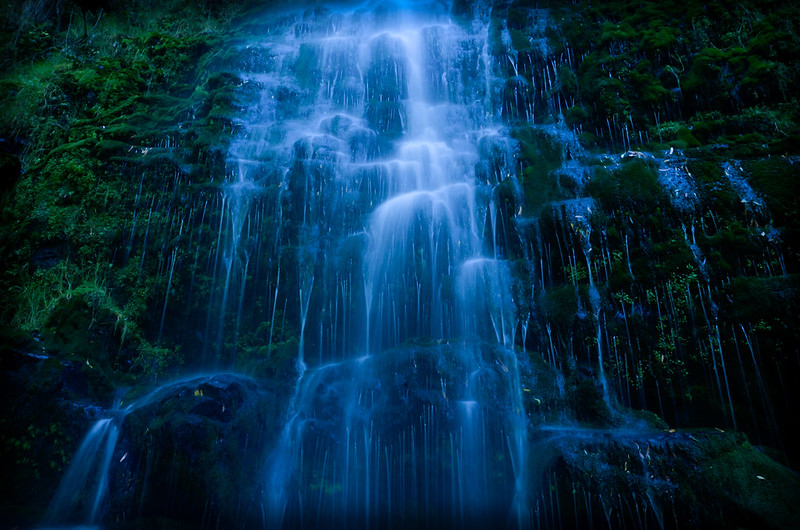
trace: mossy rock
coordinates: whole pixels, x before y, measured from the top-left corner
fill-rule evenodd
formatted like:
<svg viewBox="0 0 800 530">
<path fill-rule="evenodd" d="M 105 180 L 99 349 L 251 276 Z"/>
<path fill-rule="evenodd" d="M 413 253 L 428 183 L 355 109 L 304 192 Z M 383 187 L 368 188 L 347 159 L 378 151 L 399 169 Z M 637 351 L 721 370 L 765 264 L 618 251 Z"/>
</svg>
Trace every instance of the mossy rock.
<svg viewBox="0 0 800 530">
<path fill-rule="evenodd" d="M 798 214 L 798 196 L 800 196 L 800 162 L 784 157 L 778 156 L 760 159 L 744 161 L 742 167 L 748 172 L 755 187 L 764 194 L 772 212 L 778 217 L 778 222 L 783 223 L 794 217 Z"/>
<path fill-rule="evenodd" d="M 700 448 L 702 467 L 711 494 L 721 497 L 721 507 L 728 515 L 727 519 L 738 527 L 749 528 L 775 528 L 786 529 L 795 528 L 800 520 L 800 506 L 796 503 L 800 495 L 800 481 L 797 474 L 779 464 L 751 446 L 743 435 L 730 435 L 720 436 L 712 435 L 704 438 Z"/>
<path fill-rule="evenodd" d="M 270 392 L 245 377 L 229 374 L 218 374 L 163 386 L 152 395 L 130 402 L 135 409 L 124 420 L 110 475 L 112 496 L 109 502 L 109 521 L 135 510 L 143 518 L 162 518 L 200 524 L 208 509 L 217 520 L 230 522 L 259 520 L 260 511 L 240 510 L 242 500 L 257 505 L 261 494 L 259 472 L 263 466 L 266 452 L 278 430 L 278 410 L 276 401 Z"/>
<path fill-rule="evenodd" d="M 627 211 L 654 211 L 660 204 L 665 203 L 664 193 L 657 180 L 655 167 L 650 162 L 630 157 L 623 159 L 623 164 L 610 170 L 599 168 L 595 169 L 593 176 L 588 186 L 589 192 L 603 207 L 605 211 L 613 211 L 621 208 Z"/>
<path fill-rule="evenodd" d="M 539 454 L 549 454 L 559 496 L 563 499 L 590 499 L 576 504 L 569 520 L 576 526 L 585 527 L 607 520 L 601 514 L 606 513 L 619 526 L 663 525 L 670 527 L 674 523 L 711 528 L 753 528 L 786 529 L 795 528 L 800 514 L 796 501 L 800 486 L 797 475 L 753 448 L 743 435 L 717 431 L 615 430 L 574 428 L 566 427 L 558 431 L 559 437 L 551 442 L 546 440 L 537 447 Z M 642 505 L 634 499 L 645 499 Z"/>
<path fill-rule="evenodd" d="M 577 373 L 567 379 L 567 402 L 575 419 L 582 424 L 597 426 L 606 426 L 610 424 L 612 419 L 612 413 L 604 399 L 602 388 L 595 377 L 585 377 Z"/>
<path fill-rule="evenodd" d="M 574 197 L 569 188 L 562 188 L 560 180 L 556 172 L 562 165 L 564 158 L 563 146 L 556 138 L 545 132 L 531 127 L 516 127 L 511 130 L 511 135 L 518 143 L 519 147 L 517 155 L 522 168 L 522 183 L 524 202 L 524 210 L 527 215 L 536 215 L 544 209 L 548 203 Z"/>
</svg>

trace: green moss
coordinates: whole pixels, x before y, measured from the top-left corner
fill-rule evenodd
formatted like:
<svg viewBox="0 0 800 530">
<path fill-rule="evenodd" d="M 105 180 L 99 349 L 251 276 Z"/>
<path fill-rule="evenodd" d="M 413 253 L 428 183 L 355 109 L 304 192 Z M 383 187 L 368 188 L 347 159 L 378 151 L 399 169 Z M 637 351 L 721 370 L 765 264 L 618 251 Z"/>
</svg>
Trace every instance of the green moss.
<svg viewBox="0 0 800 530">
<path fill-rule="evenodd" d="M 528 35 L 523 31 L 515 29 L 509 29 L 509 34 L 511 38 L 511 43 L 513 48 L 517 51 L 526 51 L 530 50 L 531 46 L 530 39 Z"/>
<path fill-rule="evenodd" d="M 678 131 L 677 136 L 678 136 L 678 140 L 682 142 L 685 147 L 683 148 L 688 148 L 697 147 L 702 144 L 695 138 L 690 129 L 685 127 L 681 127 Z"/>
<path fill-rule="evenodd" d="M 599 131 L 601 143 L 609 145 L 614 137 L 622 137 L 624 125 L 635 129 L 656 128 L 660 122 L 675 121 L 695 122 L 693 114 L 712 111 L 723 112 L 732 121 L 753 107 L 788 103 L 793 96 L 789 87 L 798 81 L 798 74 L 789 53 L 797 50 L 797 40 L 790 37 L 797 17 L 796 7 L 785 7 L 777 17 L 777 7 L 758 2 L 746 2 L 739 11 L 748 14 L 742 18 L 731 16 L 732 10 L 721 9 L 716 5 L 678 10 L 668 2 L 647 2 L 617 1 L 594 6 L 582 1 L 561 9 L 563 13 L 558 31 L 550 32 L 551 41 L 565 40 L 575 55 L 581 57 L 575 66 L 580 78 L 576 103 L 590 110 L 580 121 L 584 130 Z M 704 130 L 692 134 L 698 142 L 706 143 L 723 133 L 717 130 L 710 134 Z M 692 147 L 696 143 L 690 138 L 674 138 L 678 147 Z"/>
<path fill-rule="evenodd" d="M 572 197 L 563 189 L 555 172 L 562 164 L 563 158 L 562 147 L 557 139 L 540 130 L 528 127 L 518 127 L 511 130 L 511 135 L 519 144 L 518 157 L 523 168 L 522 180 L 524 200 L 524 210 L 529 213 L 539 212 L 550 202 Z"/>
<path fill-rule="evenodd" d="M 568 108 L 564 114 L 565 123 L 569 126 L 572 127 L 581 123 L 588 115 L 587 110 L 583 107 L 579 105 L 575 105 Z"/>
<path fill-rule="evenodd" d="M 752 276 L 740 276 L 733 279 L 724 291 L 727 298 L 725 308 L 736 321 L 754 323 L 764 320 L 772 322 L 779 322 L 792 315 L 797 308 L 797 296 L 800 292 L 800 287 L 797 276 L 766 278 L 760 278 Z"/>
<path fill-rule="evenodd" d="M 0 98 L 0 130 L 24 136 L 28 148 L 19 166 L 26 168 L 4 206 L 4 220 L 13 219 L 14 230 L 4 231 L 3 248 L 11 248 L 8 266 L 15 273 L 3 275 L 3 288 L 15 293 L 13 306 L 4 311 L 5 320 L 31 332 L 42 331 L 49 347 L 60 354 L 80 356 L 118 368 L 149 373 L 162 372 L 180 360 L 180 353 L 171 347 L 153 347 L 148 315 L 165 280 L 150 278 L 152 264 L 144 258 L 131 278 L 128 243 L 150 227 L 157 234 L 170 220 L 156 211 L 151 217 L 136 217 L 134 202 L 140 194 L 149 198 L 164 183 L 162 172 L 208 178 L 225 160 L 221 155 L 234 132 L 231 117 L 238 110 L 241 79 L 202 67 L 210 63 L 223 34 L 211 31 L 216 20 L 205 16 L 196 27 L 191 8 L 182 21 L 161 19 L 163 4 L 143 18 L 116 19 L 113 14 L 104 18 L 92 40 L 76 40 L 69 33 L 58 37 L 65 44 L 26 64 L 19 63 L 0 76 L 4 90 Z M 65 249 L 44 268 L 29 267 L 41 252 L 50 253 L 55 241 Z M 182 142 L 181 148 L 157 148 L 158 144 L 176 144 Z M 150 240 L 148 247 L 164 243 Z M 157 257 L 150 247 L 144 253 Z"/>
<path fill-rule="evenodd" d="M 742 435 L 733 435 L 707 439 L 704 448 L 704 471 L 709 484 L 733 505 L 725 507 L 738 515 L 738 524 L 762 526 L 769 524 L 779 528 L 792 528 L 800 517 L 800 510 L 796 501 L 800 494 L 800 488 L 795 474 L 752 447 Z"/>
<path fill-rule="evenodd" d="M 603 393 L 601 388 L 596 379 L 574 375 L 566 382 L 569 386 L 568 395 L 568 401 L 572 408 L 577 421 L 590 425 L 597 426 L 605 426 L 609 424 L 611 420 L 611 413 L 603 398 Z"/>
<path fill-rule="evenodd" d="M 610 171 L 603 168 L 595 168 L 589 187 L 590 194 L 599 201 L 606 211 L 611 211 L 622 208 L 627 211 L 653 211 L 663 200 L 663 192 L 657 181 L 656 170 L 650 163 L 637 159 L 628 158 L 620 167 Z"/>
<path fill-rule="evenodd" d="M 572 326 L 573 321 L 576 317 L 578 300 L 575 288 L 571 285 L 565 285 L 549 289 L 540 295 L 536 305 L 541 308 L 547 321 L 552 324 L 554 328 L 563 332 L 568 331 Z"/>
<path fill-rule="evenodd" d="M 632 25 L 626 21 L 620 23 L 616 23 L 612 21 L 606 21 L 601 24 L 600 31 L 600 42 L 603 44 L 616 43 L 622 41 L 632 41 L 637 40 L 637 35 Z"/>
<path fill-rule="evenodd" d="M 131 146 L 127 143 L 113 140 L 103 140 L 96 143 L 96 148 L 102 157 L 109 157 L 115 155 L 122 154 L 129 151 Z"/>
<path fill-rule="evenodd" d="M 579 142 L 580 140 L 581 145 L 588 147 L 592 147 L 597 146 L 597 136 L 589 132 L 583 132 L 578 135 Z"/>
<path fill-rule="evenodd" d="M 800 196 L 800 173 L 795 162 L 783 157 L 767 158 L 743 162 L 742 167 L 748 172 L 755 187 L 763 193 L 771 210 L 781 224 L 794 220 L 798 214 L 798 196 Z"/>
</svg>

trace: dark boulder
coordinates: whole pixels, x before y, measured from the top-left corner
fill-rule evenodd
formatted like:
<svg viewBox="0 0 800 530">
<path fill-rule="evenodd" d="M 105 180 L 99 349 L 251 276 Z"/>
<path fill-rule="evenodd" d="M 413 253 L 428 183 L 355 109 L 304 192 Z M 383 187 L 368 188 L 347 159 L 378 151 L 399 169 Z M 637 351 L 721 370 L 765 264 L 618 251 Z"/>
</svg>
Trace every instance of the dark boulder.
<svg viewBox="0 0 800 530">
<path fill-rule="evenodd" d="M 236 522 L 254 521 L 259 518 L 263 494 L 260 477 L 267 448 L 276 430 L 277 406 L 273 395 L 253 380 L 235 374 L 214 374 L 167 385 L 129 405 L 133 410 L 124 417 L 110 475 L 110 495 L 106 522 L 110 524 L 127 520 L 166 520 L 195 526 L 210 521 Z"/>
<path fill-rule="evenodd" d="M 537 493 L 545 500 L 554 494 L 561 499 L 559 513 L 547 513 L 565 528 L 613 527 L 707 528 L 787 529 L 796 527 L 800 512 L 796 501 L 800 496 L 800 481 L 797 474 L 776 462 L 751 445 L 743 434 L 712 431 L 649 430 L 640 428 L 588 429 L 569 427 L 540 431 L 534 435 L 534 451 L 540 455 L 550 455 L 550 463 L 542 468 L 542 482 Z"/>
</svg>

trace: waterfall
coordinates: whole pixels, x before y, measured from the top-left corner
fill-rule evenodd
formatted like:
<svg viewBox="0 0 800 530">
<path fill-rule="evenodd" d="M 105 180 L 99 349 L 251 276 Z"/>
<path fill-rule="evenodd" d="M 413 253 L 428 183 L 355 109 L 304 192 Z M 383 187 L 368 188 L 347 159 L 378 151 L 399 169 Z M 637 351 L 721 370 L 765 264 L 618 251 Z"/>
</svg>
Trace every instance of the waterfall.
<svg viewBox="0 0 800 530">
<path fill-rule="evenodd" d="M 550 42 L 548 11 L 517 3 L 472 3 L 473 19 L 453 15 L 443 0 L 367 0 L 362 3 L 271 8 L 238 21 L 219 53 L 225 70 L 204 81 L 210 103 L 230 133 L 201 189 L 141 199 L 144 176 L 133 207 L 143 229 L 139 280 L 157 259 L 159 294 L 151 332 L 160 351 L 180 351 L 188 369 L 238 370 L 172 381 L 124 407 L 115 405 L 90 427 L 62 480 L 43 524 L 141 525 L 159 518 L 204 528 L 467 528 L 662 527 L 685 520 L 716 522 L 727 505 L 738 519 L 739 490 L 718 494 L 714 480 L 696 481 L 696 469 L 720 470 L 714 448 L 746 445 L 739 433 L 678 431 L 722 411 L 720 427 L 764 426 L 766 435 L 780 441 L 782 418 L 773 411 L 774 358 L 761 338 L 772 322 L 737 320 L 736 276 L 715 285 L 736 241 L 758 241 L 736 268 L 757 272 L 749 292 L 794 292 L 794 283 L 762 282 L 785 270 L 779 236 L 760 191 L 748 183 L 748 161 L 730 161 L 718 167 L 741 219 L 722 231 L 707 203 L 712 170 L 672 147 L 661 156 L 629 150 L 639 124 L 606 117 L 609 137 L 625 154 L 597 154 L 561 112 L 581 105 L 577 93 L 559 93 L 576 68 L 571 50 Z M 783 486 L 758 461 L 746 474 L 776 491 Z M 183 170 L 170 169 L 176 190 Z"/>
<path fill-rule="evenodd" d="M 224 372 L 208 374 L 197 374 L 178 379 L 162 385 L 128 403 L 118 401 L 99 419 L 94 422 L 85 436 L 60 482 L 55 494 L 43 519 L 46 528 L 72 528 L 76 530 L 101 528 L 110 487 L 109 483 L 110 469 L 116 463 L 123 463 L 130 455 L 118 449 L 121 428 L 127 416 L 171 396 L 195 392 L 196 396 L 199 388 L 223 385 L 230 380 L 248 381 L 244 377 Z"/>
<path fill-rule="evenodd" d="M 118 424 L 111 418 L 106 418 L 96 421 L 82 442 L 63 478 L 45 517 L 45 524 L 60 524 L 77 521 L 84 522 L 89 526 L 95 526 L 100 522 L 101 504 L 107 492 L 107 483 L 108 471 L 119 433 Z"/>
<path fill-rule="evenodd" d="M 261 185 L 281 187 L 289 195 L 273 206 L 294 223 L 290 234 L 273 236 L 280 256 L 291 255 L 298 272 L 282 294 L 299 315 L 299 348 L 295 389 L 265 470 L 265 517 L 271 527 L 465 527 L 522 525 L 528 518 L 526 421 L 523 414 L 519 364 L 513 349 L 517 325 L 504 243 L 514 224 L 507 209 L 496 206 L 496 186 L 516 173 L 504 165 L 513 159 L 513 144 L 492 111 L 492 66 L 487 55 L 488 21 L 477 20 L 467 30 L 455 24 L 436 1 L 406 4 L 380 4 L 367 9 L 321 8 L 298 15 L 287 29 L 256 43 L 271 60 L 252 75 L 262 89 L 258 106 L 244 124 L 248 133 L 233 147 L 243 175 L 267 175 Z M 277 117 L 273 101 L 285 91 L 296 91 L 300 108 L 288 119 Z M 268 139 L 259 131 L 279 129 Z M 235 248 L 239 237 L 235 234 L 228 248 Z"/>
</svg>

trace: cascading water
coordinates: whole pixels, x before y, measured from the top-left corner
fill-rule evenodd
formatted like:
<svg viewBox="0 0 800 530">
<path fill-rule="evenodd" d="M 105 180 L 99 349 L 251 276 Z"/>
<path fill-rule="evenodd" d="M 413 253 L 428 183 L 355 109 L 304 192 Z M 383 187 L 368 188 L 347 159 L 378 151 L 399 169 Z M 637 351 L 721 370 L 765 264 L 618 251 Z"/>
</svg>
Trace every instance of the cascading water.
<svg viewBox="0 0 800 530">
<path fill-rule="evenodd" d="M 320 9 L 307 13 L 289 38 L 283 33 L 260 43 L 277 69 L 253 75 L 263 83 L 262 110 L 246 125 L 251 132 L 273 126 L 270 105 L 279 86 L 312 87 L 302 110 L 275 140 L 243 140 L 257 158 L 283 151 L 283 170 L 272 172 L 286 192 L 281 215 L 298 223 L 282 242 L 282 255 L 290 251 L 297 266 L 294 296 L 299 316 L 298 378 L 282 430 L 265 470 L 266 519 L 275 527 L 485 525 L 489 520 L 507 526 L 527 520 L 525 425 L 517 360 L 511 348 L 516 327 L 509 272 L 499 240 L 512 221 L 492 202 L 498 179 L 513 179 L 513 170 L 502 166 L 511 156 L 511 146 L 491 117 L 491 67 L 486 56 L 488 26 L 478 22 L 468 31 L 452 23 L 443 5 L 425 2 L 397 5 L 387 3 L 353 10 Z M 488 165 L 495 168 L 479 185 L 475 169 Z M 490 145 L 497 158 L 488 162 L 480 153 Z"/>
<path fill-rule="evenodd" d="M 101 504 L 107 493 L 108 471 L 119 434 L 118 426 L 113 418 L 104 418 L 97 421 L 87 434 L 60 484 L 58 489 L 45 517 L 45 524 L 63 524 L 69 521 L 78 521 L 87 523 L 87 528 L 97 526 L 102 515 Z"/>
<path fill-rule="evenodd" d="M 119 464 L 129 457 L 128 451 L 120 455 L 117 447 L 121 426 L 127 416 L 151 405 L 168 396 L 188 391 L 198 393 L 197 388 L 218 386 L 230 380 L 246 380 L 241 376 L 221 372 L 207 375 L 200 374 L 176 380 L 160 386 L 129 403 L 117 402 L 107 412 L 104 417 L 95 421 L 83 439 L 52 500 L 43 521 L 46 527 L 61 528 L 72 528 L 76 530 L 100 528 L 109 491 L 110 472 L 115 455 Z"/>
</svg>

